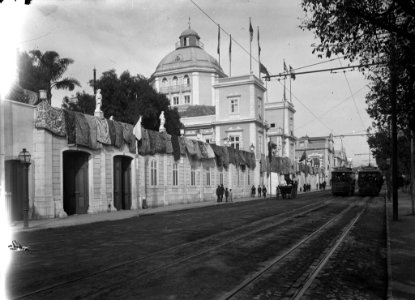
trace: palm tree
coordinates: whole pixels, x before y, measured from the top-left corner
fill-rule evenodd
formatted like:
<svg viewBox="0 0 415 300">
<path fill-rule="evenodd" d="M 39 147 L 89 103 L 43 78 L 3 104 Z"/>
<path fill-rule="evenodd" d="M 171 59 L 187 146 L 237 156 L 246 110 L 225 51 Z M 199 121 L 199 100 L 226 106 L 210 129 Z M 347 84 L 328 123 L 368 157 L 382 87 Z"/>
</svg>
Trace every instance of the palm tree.
<svg viewBox="0 0 415 300">
<path fill-rule="evenodd" d="M 47 51 L 43 53 L 38 50 L 33 50 L 28 53 L 31 59 L 31 68 L 29 76 L 21 74 L 25 77 L 25 81 L 32 86 L 31 90 L 37 91 L 43 89 L 47 90 L 47 97 L 50 104 L 52 95 L 51 91 L 53 88 L 60 89 L 67 89 L 71 91 L 74 90 L 75 86 L 81 86 L 77 79 L 68 77 L 62 78 L 69 65 L 75 62 L 69 58 L 61 58 L 57 52 L 53 51 Z M 25 84 L 21 83 L 22 87 Z"/>
</svg>

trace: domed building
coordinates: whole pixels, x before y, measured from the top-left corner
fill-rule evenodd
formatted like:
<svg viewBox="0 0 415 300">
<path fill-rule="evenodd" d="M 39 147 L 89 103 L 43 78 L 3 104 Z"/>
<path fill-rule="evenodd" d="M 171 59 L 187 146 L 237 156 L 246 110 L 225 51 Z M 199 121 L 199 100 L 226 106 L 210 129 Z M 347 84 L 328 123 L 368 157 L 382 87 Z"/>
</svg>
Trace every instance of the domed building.
<svg viewBox="0 0 415 300">
<path fill-rule="evenodd" d="M 222 78 L 226 76 L 216 59 L 206 52 L 197 32 L 190 28 L 182 32 L 176 45 L 175 50 L 166 55 L 160 62 L 152 75 L 153 81 L 153 87 L 159 92 L 167 95 L 171 102 L 171 105 L 178 107 L 179 111 L 183 111 L 190 105 L 214 105 L 213 100 L 214 98 L 212 86 L 217 78 Z"/>
</svg>

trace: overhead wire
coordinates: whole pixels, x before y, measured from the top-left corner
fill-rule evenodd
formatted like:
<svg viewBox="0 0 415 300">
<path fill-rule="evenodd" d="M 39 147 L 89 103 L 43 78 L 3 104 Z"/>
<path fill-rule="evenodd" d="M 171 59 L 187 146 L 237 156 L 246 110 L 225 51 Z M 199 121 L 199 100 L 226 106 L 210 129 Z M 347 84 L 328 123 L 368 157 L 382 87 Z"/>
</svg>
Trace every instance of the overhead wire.
<svg viewBox="0 0 415 300">
<path fill-rule="evenodd" d="M 363 129 L 365 129 L 365 125 L 361 115 L 357 106 L 356 101 L 353 94 L 348 77 L 347 77 L 345 72 L 343 72 L 344 77 L 347 83 L 348 88 L 354 104 L 354 106 L 361 122 L 362 124 Z M 341 67 L 343 67 L 341 62 L 339 58 L 339 63 Z"/>
<path fill-rule="evenodd" d="M 352 97 L 352 96 L 349 96 L 336 103 L 335 105 L 328 109 L 324 112 L 319 115 L 318 118 L 320 118 L 322 117 L 331 111 L 337 108 L 342 105 L 348 100 Z M 300 129 L 311 123 L 315 121 L 315 119 L 314 119 L 307 122 L 300 125 L 301 126 L 296 127 L 296 129 Z M 353 93 L 353 96 L 355 95 L 367 87 L 366 85 L 365 85 Z M 363 131 L 365 131 L 364 129 Z"/>
<path fill-rule="evenodd" d="M 298 97 L 291 93 L 291 94 L 309 113 L 325 127 L 331 132 L 334 131 L 328 126 L 321 120 L 319 118 L 310 108 L 301 101 Z M 196 6 L 201 12 L 217 26 L 219 26 L 220 30 L 222 31 L 229 36 L 231 36 L 224 28 L 220 26 L 218 22 L 217 22 L 204 10 L 193 0 L 189 1 Z M 307 68 L 313 66 L 330 62 L 339 59 L 339 57 L 324 61 L 313 64 L 293 69 L 293 70 L 297 70 Z M 250 53 L 249 51 L 245 49 L 245 47 L 240 44 L 235 38 L 231 37 L 232 41 L 240 47 L 243 51 L 249 55 Z M 359 112 L 358 113 L 364 128 L 364 124 L 363 121 Z M 255 57 L 251 57 L 258 63 L 259 63 L 257 59 Z M 351 91 L 350 84 L 348 83 L 351 94 L 353 94 Z M 282 83 L 278 81 L 281 86 L 283 84 Z M 356 104 L 354 99 L 354 101 L 355 105 L 357 110 L 357 108 Z M 346 78 L 347 82 L 349 81 Z"/>
<path fill-rule="evenodd" d="M 314 114 L 309 107 L 302 102 L 298 97 L 291 93 L 291 96 L 295 99 L 308 111 L 314 116 L 316 120 L 317 120 L 325 127 L 331 132 L 334 130 L 328 126 Z M 277 81 L 279 84 L 283 86 L 283 88 L 284 88 L 283 84 L 279 81 Z"/>
</svg>

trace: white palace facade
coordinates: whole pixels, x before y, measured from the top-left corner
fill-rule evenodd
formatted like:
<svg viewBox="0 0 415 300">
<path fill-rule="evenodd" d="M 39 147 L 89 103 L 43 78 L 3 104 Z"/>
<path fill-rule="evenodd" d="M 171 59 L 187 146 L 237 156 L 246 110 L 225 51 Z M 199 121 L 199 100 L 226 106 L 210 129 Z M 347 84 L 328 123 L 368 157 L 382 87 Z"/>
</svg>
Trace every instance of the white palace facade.
<svg viewBox="0 0 415 300">
<path fill-rule="evenodd" d="M 271 154 L 285 159 L 284 171 L 277 171 L 281 174 L 296 174 L 295 163 L 294 108 L 292 103 L 284 101 L 266 101 L 264 82 L 253 74 L 228 77 L 214 58 L 205 51 L 197 33 L 189 28 L 181 34 L 175 50 L 168 54 L 161 60 L 152 76 L 154 89 L 167 95 L 173 106 L 177 106 L 182 114 L 192 107 L 199 106 L 214 107 L 214 112 L 201 115 L 181 117 L 185 128 L 184 136 L 178 137 L 142 129 L 143 139 L 139 142 L 132 136 L 133 125 L 50 107 L 44 101 L 37 105 L 26 104 L 5 99 L 1 100 L 0 119 L 0 171 L 1 193 L 7 200 L 9 215 L 12 220 L 22 220 L 24 201 L 28 200 L 29 219 L 65 217 L 74 214 L 90 214 L 129 209 L 143 209 L 145 203 L 150 207 L 205 201 L 214 201 L 216 187 L 220 184 L 232 189 L 235 198 L 249 196 L 251 185 L 264 184 L 274 195 L 278 177 L 271 183 L 269 174 L 276 171 L 269 168 L 267 155 L 271 153 L 268 146 L 270 141 L 275 145 Z M 28 169 L 28 192 L 22 189 L 25 170 L 17 157 L 24 147 L 31 155 L 31 163 Z M 96 133 L 98 129 L 116 132 L 111 138 Z"/>
</svg>

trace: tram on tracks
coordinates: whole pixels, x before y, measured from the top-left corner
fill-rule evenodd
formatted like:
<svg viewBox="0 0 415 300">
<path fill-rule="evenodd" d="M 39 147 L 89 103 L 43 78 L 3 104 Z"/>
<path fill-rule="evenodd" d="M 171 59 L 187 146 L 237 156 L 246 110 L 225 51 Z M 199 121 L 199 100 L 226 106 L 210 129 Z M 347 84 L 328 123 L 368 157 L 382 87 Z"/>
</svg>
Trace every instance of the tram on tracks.
<svg viewBox="0 0 415 300">
<path fill-rule="evenodd" d="M 351 168 L 343 167 L 335 167 L 331 173 L 331 188 L 333 196 L 340 195 L 350 196 L 355 193 L 356 177 L 355 172 Z"/>
<path fill-rule="evenodd" d="M 358 178 L 357 182 L 359 194 L 362 196 L 378 196 L 383 184 L 383 177 L 381 171 L 377 167 L 367 166 L 369 167 L 364 167 L 358 170 Z"/>
</svg>

